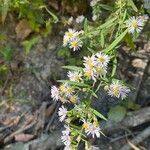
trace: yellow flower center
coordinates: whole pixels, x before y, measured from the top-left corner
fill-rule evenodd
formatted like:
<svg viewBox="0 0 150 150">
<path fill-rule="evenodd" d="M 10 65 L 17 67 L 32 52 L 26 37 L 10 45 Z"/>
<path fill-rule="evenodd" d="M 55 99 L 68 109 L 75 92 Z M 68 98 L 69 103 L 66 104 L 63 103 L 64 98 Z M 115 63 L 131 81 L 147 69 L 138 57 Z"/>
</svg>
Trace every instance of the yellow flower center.
<svg viewBox="0 0 150 150">
<path fill-rule="evenodd" d="M 77 97 L 76 96 L 72 96 L 70 99 L 71 102 L 75 104 L 76 102 L 77 104 Z"/>
<path fill-rule="evenodd" d="M 100 57 L 98 58 L 99 62 L 104 63 L 105 59 L 102 57 Z"/>
<path fill-rule="evenodd" d="M 65 34 L 70 38 L 73 36 L 72 33 L 68 32 L 68 33 Z"/>
<path fill-rule="evenodd" d="M 92 75 L 92 69 L 89 69 L 89 70 L 85 72 L 85 77 L 86 75 L 89 79 Z"/>
<path fill-rule="evenodd" d="M 133 21 L 132 24 L 133 27 L 136 28 L 138 27 L 138 25 L 137 21 Z"/>
<path fill-rule="evenodd" d="M 77 47 L 78 45 L 78 43 L 77 42 L 73 42 L 71 43 L 72 47 Z"/>
<path fill-rule="evenodd" d="M 83 123 L 82 127 L 85 129 L 88 128 L 88 124 L 87 123 Z"/>
</svg>

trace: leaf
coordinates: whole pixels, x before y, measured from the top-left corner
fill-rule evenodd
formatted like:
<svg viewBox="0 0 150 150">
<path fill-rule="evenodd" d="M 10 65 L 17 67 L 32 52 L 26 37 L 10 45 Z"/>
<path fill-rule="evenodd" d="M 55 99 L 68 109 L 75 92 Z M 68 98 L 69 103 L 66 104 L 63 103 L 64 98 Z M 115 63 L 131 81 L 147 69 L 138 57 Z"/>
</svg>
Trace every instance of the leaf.
<svg viewBox="0 0 150 150">
<path fill-rule="evenodd" d="M 65 83 L 76 86 L 83 87 L 89 87 L 89 85 L 83 83 L 77 82 L 66 80 L 58 80 L 58 82 Z"/>
<path fill-rule="evenodd" d="M 3 56 L 6 61 L 11 61 L 13 56 L 13 50 L 10 48 L 6 48 L 1 52 Z"/>
<path fill-rule="evenodd" d="M 29 35 L 32 31 L 31 27 L 29 25 L 28 21 L 25 19 L 21 19 L 23 20 L 20 20 L 15 29 L 16 35 L 17 35 L 17 39 L 19 39 L 23 40 L 29 36 Z"/>
<path fill-rule="evenodd" d="M 112 25 L 112 24 L 117 18 L 118 17 L 114 17 L 113 19 L 107 20 L 104 24 L 100 25 L 101 26 L 97 28 L 99 29 L 108 28 L 108 27 Z"/>
<path fill-rule="evenodd" d="M 135 47 L 133 39 L 130 34 L 127 33 L 125 37 L 125 40 L 130 47 L 134 50 L 135 50 Z"/>
<path fill-rule="evenodd" d="M 86 33 L 88 29 L 88 25 L 87 18 L 85 18 L 84 23 L 84 32 Z"/>
<path fill-rule="evenodd" d="M 4 23 L 9 9 L 9 7 L 11 3 L 11 1 L 9 0 L 3 0 L 3 3 L 1 7 L 3 8 L 1 8 L 2 18 L 2 23 Z"/>
<path fill-rule="evenodd" d="M 107 47 L 104 51 L 108 53 L 110 51 L 115 48 L 120 41 L 124 38 L 128 31 L 128 29 L 126 29 L 123 33 L 118 36 L 108 47 L 108 49 Z"/>
<path fill-rule="evenodd" d="M 15 141 L 22 142 L 26 142 L 32 139 L 33 139 L 34 135 L 31 134 L 27 134 L 22 133 L 15 135 Z"/>
<path fill-rule="evenodd" d="M 100 41 L 102 49 L 104 46 L 104 35 L 102 31 L 100 35 L 101 36 L 100 40 L 101 39 Z"/>
<path fill-rule="evenodd" d="M 91 111 L 98 117 L 102 119 L 107 120 L 103 115 L 94 109 L 91 108 Z"/>
<path fill-rule="evenodd" d="M 112 107 L 109 112 L 108 114 L 108 118 L 113 121 L 118 122 L 122 121 L 126 114 L 126 108 L 118 105 L 119 106 Z"/>
<path fill-rule="evenodd" d="M 113 66 L 111 76 L 112 77 L 115 75 L 117 67 L 117 60 L 116 56 L 113 60 Z"/>
<path fill-rule="evenodd" d="M 101 7 L 106 10 L 112 11 L 113 9 L 114 8 L 110 6 L 105 4 L 100 4 L 100 8 Z"/>
<path fill-rule="evenodd" d="M 70 70 L 79 71 L 83 71 L 83 68 L 82 67 L 70 66 L 63 66 L 62 68 Z"/>
<path fill-rule="evenodd" d="M 132 7 L 132 9 L 136 12 L 138 12 L 138 10 L 136 6 L 133 1 L 134 0 L 128 0 L 128 5 Z"/>
</svg>

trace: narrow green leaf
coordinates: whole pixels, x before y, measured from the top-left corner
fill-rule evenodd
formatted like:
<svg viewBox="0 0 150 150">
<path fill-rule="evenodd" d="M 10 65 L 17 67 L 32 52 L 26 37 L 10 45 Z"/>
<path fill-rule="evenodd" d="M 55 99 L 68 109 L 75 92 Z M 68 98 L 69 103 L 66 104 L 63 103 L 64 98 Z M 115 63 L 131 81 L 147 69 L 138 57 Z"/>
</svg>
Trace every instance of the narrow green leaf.
<svg viewBox="0 0 150 150">
<path fill-rule="evenodd" d="M 125 40 L 130 47 L 131 49 L 135 50 L 135 47 L 133 39 L 130 34 L 126 34 L 125 39 Z"/>
<path fill-rule="evenodd" d="M 76 86 L 81 87 L 89 87 L 89 85 L 87 84 L 82 83 L 78 82 L 71 81 L 67 80 L 58 80 L 58 82 L 65 83 Z"/>
<path fill-rule="evenodd" d="M 128 5 L 132 7 L 132 9 L 136 12 L 138 12 L 138 10 L 136 6 L 133 1 L 134 0 L 128 0 Z"/>
<path fill-rule="evenodd" d="M 114 19 L 107 20 L 104 24 L 100 25 L 101 26 L 97 29 L 101 29 L 106 28 L 111 26 L 113 22 L 118 18 L 116 17 L 112 18 Z"/>
<path fill-rule="evenodd" d="M 84 32 L 86 33 L 88 29 L 88 23 L 87 18 L 85 18 L 84 23 Z"/>
<path fill-rule="evenodd" d="M 101 36 L 100 40 L 101 39 L 100 41 L 102 49 L 104 46 L 104 35 L 102 31 L 100 36 Z"/>
<path fill-rule="evenodd" d="M 94 109 L 91 108 L 92 112 L 98 117 L 102 119 L 107 120 L 103 115 Z"/>
<path fill-rule="evenodd" d="M 128 29 L 127 29 L 115 39 L 104 51 L 107 53 L 116 47 L 119 42 L 124 38 L 128 31 Z"/>
<path fill-rule="evenodd" d="M 112 71 L 111 76 L 112 77 L 115 75 L 117 67 L 117 58 L 115 57 L 113 61 L 113 67 Z"/>
<path fill-rule="evenodd" d="M 111 11 L 113 10 L 113 7 L 110 6 L 105 4 L 100 4 L 100 8 L 101 7 L 106 10 Z"/>
<path fill-rule="evenodd" d="M 2 23 L 4 23 L 9 9 L 9 7 L 11 3 L 11 1 L 9 0 L 3 0 L 3 3 L 1 7 L 3 8 L 1 8 L 2 18 Z"/>
</svg>

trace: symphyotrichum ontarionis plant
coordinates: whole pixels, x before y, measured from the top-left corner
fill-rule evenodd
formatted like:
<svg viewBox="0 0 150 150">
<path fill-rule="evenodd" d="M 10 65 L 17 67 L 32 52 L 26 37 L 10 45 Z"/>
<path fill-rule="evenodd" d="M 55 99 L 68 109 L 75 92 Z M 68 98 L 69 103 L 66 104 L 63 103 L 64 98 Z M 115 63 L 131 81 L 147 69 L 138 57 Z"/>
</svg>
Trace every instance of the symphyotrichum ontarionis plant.
<svg viewBox="0 0 150 150">
<path fill-rule="evenodd" d="M 93 0 L 89 3 L 92 8 L 92 18 L 88 19 L 82 15 L 75 18 L 71 16 L 68 20 L 68 29 L 65 33 L 63 39 L 63 46 L 68 48 L 71 51 L 82 54 L 82 66 L 65 66 L 62 68 L 70 70 L 67 72 L 68 80 L 58 80 L 61 84 L 58 86 L 53 85 L 51 88 L 51 96 L 54 101 L 59 101 L 63 104 L 59 109 L 58 113 L 60 122 L 65 122 L 65 129 L 62 133 L 62 137 L 61 138 L 65 146 L 65 150 L 76 150 L 80 142 L 85 142 L 85 148 L 88 149 L 90 148 L 91 144 L 88 140 L 90 138 L 100 137 L 100 134 L 104 134 L 100 127 L 99 121 L 102 119 L 107 120 L 101 113 L 93 109 L 91 105 L 93 98 L 97 98 L 97 93 L 100 88 L 104 88 L 104 89 L 110 96 L 115 97 L 122 100 L 126 98 L 130 90 L 123 81 L 116 79 L 115 76 L 117 65 L 117 58 L 118 54 L 117 49 L 126 38 L 130 38 L 130 42 L 129 45 L 138 37 L 148 19 L 148 16 L 143 14 L 142 5 L 138 10 L 136 6 L 132 0 L 116 0 L 115 3 L 111 3 L 110 5 L 102 4 L 100 0 Z M 66 103 L 73 103 L 72 109 L 67 110 Z M 101 18 L 103 11 L 107 13 L 106 17 Z"/>
</svg>

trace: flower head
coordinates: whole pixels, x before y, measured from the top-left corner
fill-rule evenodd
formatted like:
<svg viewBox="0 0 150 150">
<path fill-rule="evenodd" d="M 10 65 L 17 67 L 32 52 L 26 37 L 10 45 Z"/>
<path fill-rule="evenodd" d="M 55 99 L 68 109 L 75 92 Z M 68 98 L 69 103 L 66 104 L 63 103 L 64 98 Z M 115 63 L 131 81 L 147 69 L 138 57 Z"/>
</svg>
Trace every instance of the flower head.
<svg viewBox="0 0 150 150">
<path fill-rule="evenodd" d="M 72 95 L 69 100 L 71 102 L 75 104 L 78 102 L 79 98 L 77 95 Z"/>
<path fill-rule="evenodd" d="M 74 90 L 69 84 L 65 83 L 61 85 L 60 84 L 60 88 L 59 86 L 61 96 L 69 97 L 73 94 Z"/>
<path fill-rule="evenodd" d="M 56 86 L 52 86 L 51 91 L 51 97 L 52 97 L 54 101 L 58 101 L 59 97 L 59 90 Z"/>
<path fill-rule="evenodd" d="M 68 111 L 67 110 L 63 105 L 62 107 L 60 107 L 58 112 L 59 118 L 59 119 L 61 122 L 65 120 L 66 116 Z"/>
<path fill-rule="evenodd" d="M 91 134 L 94 139 L 95 135 L 98 139 L 100 136 L 100 132 L 101 132 L 99 127 L 96 126 L 96 124 L 87 122 L 88 123 L 84 122 L 83 127 L 84 125 L 85 131 L 87 134 L 88 135 L 90 135 Z"/>
<path fill-rule="evenodd" d="M 69 71 L 67 76 L 69 77 L 70 81 L 78 82 L 82 80 L 82 73 L 78 71 Z"/>
<path fill-rule="evenodd" d="M 84 57 L 84 61 L 83 62 L 85 63 L 83 63 L 85 67 L 90 67 L 88 68 L 94 67 L 94 66 L 96 63 L 95 55 L 93 55 L 90 57 L 91 56 Z"/>
<path fill-rule="evenodd" d="M 129 29 L 129 31 L 127 32 L 132 33 L 137 32 L 138 33 L 143 29 L 144 23 L 144 19 L 140 18 L 142 17 L 136 17 L 134 16 L 130 18 L 127 22 L 127 26 Z"/>
<path fill-rule="evenodd" d="M 96 61 L 99 66 L 107 66 L 110 60 L 109 56 L 104 54 L 100 52 L 96 54 L 97 58 L 96 56 Z"/>
<path fill-rule="evenodd" d="M 108 92 L 109 95 L 114 96 L 118 98 L 119 98 L 123 99 L 127 97 L 127 95 L 130 91 L 130 89 L 129 88 L 125 86 L 120 83 L 118 82 L 120 81 L 113 81 L 112 84 L 111 84 L 106 88 Z"/>
<path fill-rule="evenodd" d="M 70 42 L 70 48 L 74 49 L 72 50 L 74 51 L 79 50 L 82 46 L 82 41 L 78 38 L 74 38 L 76 39 L 72 39 Z"/>
<path fill-rule="evenodd" d="M 63 46 L 66 46 L 72 39 L 76 38 L 77 34 L 77 32 L 73 29 L 68 29 L 67 33 L 66 31 L 63 39 Z"/>
<path fill-rule="evenodd" d="M 105 75 L 106 75 L 107 72 L 107 68 L 104 66 L 98 66 L 98 64 L 95 68 L 96 72 L 96 77 L 101 77 Z"/>
<path fill-rule="evenodd" d="M 96 71 L 94 67 L 92 66 L 90 67 L 86 67 L 82 70 L 84 70 L 84 76 L 88 78 L 88 79 L 92 79 L 92 80 L 96 81 Z"/>
<path fill-rule="evenodd" d="M 66 147 L 67 148 L 69 148 L 71 144 L 71 139 L 69 133 L 70 135 L 70 130 L 69 126 L 65 125 L 65 130 L 62 131 L 62 134 L 61 139 L 64 144 Z"/>
<path fill-rule="evenodd" d="M 80 17 L 79 15 L 76 19 L 76 23 L 82 23 L 83 22 L 85 17 L 82 15 Z"/>
</svg>

